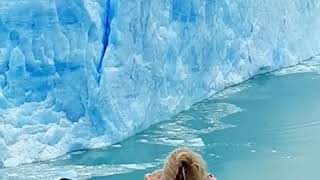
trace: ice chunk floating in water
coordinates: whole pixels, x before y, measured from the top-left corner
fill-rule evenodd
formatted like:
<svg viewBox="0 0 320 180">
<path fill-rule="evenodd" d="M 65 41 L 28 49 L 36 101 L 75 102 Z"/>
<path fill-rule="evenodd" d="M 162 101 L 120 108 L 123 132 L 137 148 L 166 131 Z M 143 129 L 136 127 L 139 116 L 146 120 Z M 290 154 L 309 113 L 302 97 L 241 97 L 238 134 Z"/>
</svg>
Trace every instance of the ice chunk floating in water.
<svg viewBox="0 0 320 180">
<path fill-rule="evenodd" d="M 170 0 L 166 1 L 120 0 L 1 0 L 0 5 L 0 160 L 0 166 L 10 166 L 53 158 L 74 150 L 102 147 L 120 141 L 133 134 L 188 107 L 192 104 L 211 95 L 227 86 L 243 81 L 256 74 L 295 64 L 320 52 L 320 45 L 317 39 L 320 33 L 320 3 L 316 0 L 275 0 L 269 1 L 239 0 L 235 1 L 221 0 Z"/>
</svg>

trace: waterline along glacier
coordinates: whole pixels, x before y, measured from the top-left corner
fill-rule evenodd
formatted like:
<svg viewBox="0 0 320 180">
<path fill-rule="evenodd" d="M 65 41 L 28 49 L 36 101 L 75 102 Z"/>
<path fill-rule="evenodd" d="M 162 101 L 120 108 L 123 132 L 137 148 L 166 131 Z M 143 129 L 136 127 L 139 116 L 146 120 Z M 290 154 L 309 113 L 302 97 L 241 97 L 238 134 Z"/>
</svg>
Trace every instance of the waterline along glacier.
<svg viewBox="0 0 320 180">
<path fill-rule="evenodd" d="M 83 149 L 104 147 L 122 140 L 138 132 L 187 108 L 191 105 L 209 96 L 226 87 L 243 81 L 257 74 L 296 64 L 316 55 L 320 52 L 320 10 L 320 1 L 315 0 L 138 0 L 0 0 L 0 167 L 7 167 L 55 158 L 69 152 Z"/>
</svg>

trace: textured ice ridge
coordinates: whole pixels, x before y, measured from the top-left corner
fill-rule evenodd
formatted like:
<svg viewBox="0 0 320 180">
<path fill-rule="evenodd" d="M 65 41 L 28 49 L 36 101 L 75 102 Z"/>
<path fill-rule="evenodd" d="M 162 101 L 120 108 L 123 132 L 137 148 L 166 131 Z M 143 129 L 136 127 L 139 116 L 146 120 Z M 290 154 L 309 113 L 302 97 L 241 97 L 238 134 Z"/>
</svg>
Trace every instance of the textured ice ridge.
<svg viewBox="0 0 320 180">
<path fill-rule="evenodd" d="M 104 0 L 0 0 L 0 166 L 10 166 L 53 158 L 75 150 L 106 146 L 124 139 L 161 120 L 166 119 L 196 102 L 211 95 L 227 86 L 243 81 L 256 74 L 295 64 L 320 52 L 319 36 L 320 32 L 320 2 L 316 0 L 235 0 Z"/>
</svg>

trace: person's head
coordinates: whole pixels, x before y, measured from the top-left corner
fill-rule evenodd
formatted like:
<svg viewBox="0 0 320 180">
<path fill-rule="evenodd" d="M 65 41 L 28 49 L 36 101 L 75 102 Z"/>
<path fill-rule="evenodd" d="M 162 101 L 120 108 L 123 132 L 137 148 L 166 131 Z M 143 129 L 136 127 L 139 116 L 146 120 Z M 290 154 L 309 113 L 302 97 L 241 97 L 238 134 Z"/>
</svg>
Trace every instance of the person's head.
<svg viewBox="0 0 320 180">
<path fill-rule="evenodd" d="M 204 161 L 200 155 L 187 148 L 182 148 L 184 149 L 178 149 L 171 153 L 168 158 L 163 170 L 163 180 L 206 180 L 207 178 L 207 170 L 206 165 Z"/>
</svg>

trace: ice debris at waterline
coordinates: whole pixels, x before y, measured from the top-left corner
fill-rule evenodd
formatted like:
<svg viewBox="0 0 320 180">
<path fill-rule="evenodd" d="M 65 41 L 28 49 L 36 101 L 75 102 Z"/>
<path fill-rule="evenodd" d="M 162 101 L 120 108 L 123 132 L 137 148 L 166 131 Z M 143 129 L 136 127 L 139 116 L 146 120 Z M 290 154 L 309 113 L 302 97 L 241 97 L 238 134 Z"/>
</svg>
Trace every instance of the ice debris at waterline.
<svg viewBox="0 0 320 180">
<path fill-rule="evenodd" d="M 260 0 L 169 0 L 163 1 L 121 0 L 0 0 L 0 161 L 5 167 L 53 158 L 74 150 L 106 146 L 124 139 L 144 129 L 155 122 L 166 119 L 196 102 L 211 95 L 227 86 L 240 82 L 258 73 L 267 71 L 295 64 L 320 52 L 319 36 L 320 32 L 320 2 L 316 0 L 272 0 L 267 2 Z"/>
</svg>

